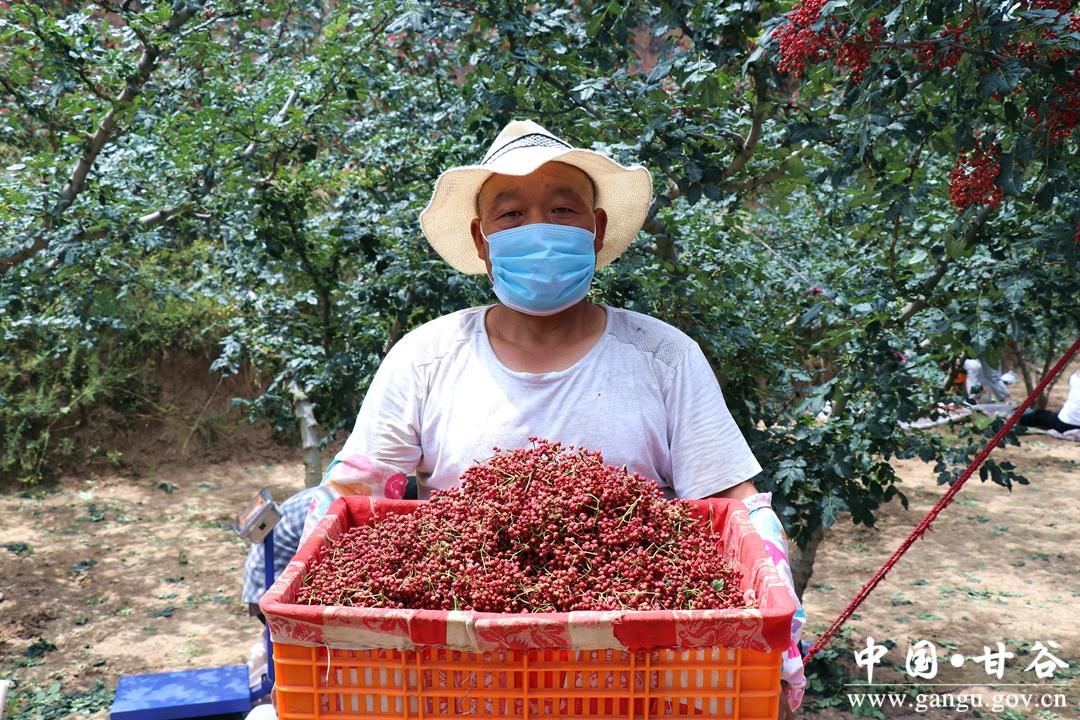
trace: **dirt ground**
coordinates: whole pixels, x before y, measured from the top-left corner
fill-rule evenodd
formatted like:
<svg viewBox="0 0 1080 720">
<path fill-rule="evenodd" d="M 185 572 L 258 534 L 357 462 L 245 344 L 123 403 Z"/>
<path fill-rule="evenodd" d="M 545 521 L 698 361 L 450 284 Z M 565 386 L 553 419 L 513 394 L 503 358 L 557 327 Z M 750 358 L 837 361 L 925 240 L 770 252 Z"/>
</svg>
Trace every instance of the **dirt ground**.
<svg viewBox="0 0 1080 720">
<path fill-rule="evenodd" d="M 261 628 L 238 600 L 245 546 L 231 531 L 233 516 L 264 485 L 280 501 L 303 486 L 299 451 L 273 450 L 268 443 L 254 443 L 245 458 L 212 463 L 190 457 L 137 466 L 101 467 L 80 475 L 68 475 L 49 488 L 0 492 L 0 594 L 0 679 L 13 679 L 8 708 L 16 718 L 106 717 L 111 690 L 123 674 L 243 663 Z M 1007 490 L 974 479 L 869 599 L 836 642 L 827 687 L 808 698 L 809 716 L 829 720 L 856 715 L 846 693 L 867 691 L 844 683 L 866 682 L 865 670 L 854 667 L 851 648 L 864 647 L 868 636 L 895 644 L 878 666 L 875 682 L 912 683 L 903 673 L 908 644 L 926 638 L 937 645 L 940 669 L 935 680 L 884 689 L 902 693 L 978 693 L 988 705 L 982 711 L 882 709 L 877 718 L 1035 717 L 1044 720 L 1080 717 L 1080 600 L 1080 444 L 1031 433 L 1020 448 L 997 450 L 1031 478 L 1031 485 Z M 885 508 L 875 529 L 840 524 L 825 538 L 805 600 L 811 640 L 835 616 L 941 493 L 929 468 L 916 460 L 897 463 L 912 507 L 906 512 L 897 502 Z M 988 710 L 995 692 L 1064 693 L 1068 707 Z M 1013 654 L 1000 681 L 968 658 L 959 670 L 948 665 L 951 652 L 973 657 L 999 641 Z M 1048 680 L 1023 670 L 1035 658 L 1034 643 L 1056 641 L 1053 653 L 1069 664 Z M 1060 384 L 1053 403 L 1064 399 Z"/>
<path fill-rule="evenodd" d="M 848 622 L 840 637 L 831 644 L 843 675 L 827 692 L 810 699 L 822 720 L 852 717 L 857 711 L 847 693 L 864 694 L 872 689 L 852 685 L 867 682 L 866 669 L 854 665 L 854 651 L 867 648 L 867 639 L 890 646 L 872 681 L 892 685 L 871 690 L 908 694 L 903 707 L 886 707 L 876 717 L 905 718 L 1080 718 L 1080 627 L 1072 619 L 1080 616 L 1080 443 L 1064 441 L 1036 431 L 1023 436 L 1021 446 L 996 449 L 993 458 L 1010 461 L 1031 481 L 1009 491 L 975 475 Z M 910 502 L 907 512 L 896 502 L 884 509 L 875 528 L 856 527 L 844 521 L 830 531 L 817 554 L 814 573 L 804 599 L 809 620 L 807 636 L 814 641 L 940 497 L 945 487 L 936 485 L 932 468 L 917 460 L 895 462 Z M 906 670 L 908 647 L 923 640 L 933 643 L 938 654 L 938 672 L 933 679 L 912 678 Z M 1033 646 L 1039 642 L 1065 663 L 1050 679 L 1025 670 L 1039 654 Z M 1001 679 L 971 658 L 985 655 L 984 648 L 999 650 L 997 642 L 1016 657 L 1007 658 Z M 1080 363 L 1072 363 L 1051 395 L 1050 408 L 1060 408 L 1067 392 L 1067 374 L 1080 368 Z M 1043 703 L 1044 696 L 1064 695 L 1065 707 L 1024 707 L 1024 694 L 1033 705 Z M 953 708 L 932 707 L 920 712 L 912 705 L 920 694 L 924 704 L 955 702 Z M 948 662 L 953 655 L 963 655 L 964 663 L 957 669 Z M 1012 386 L 1017 400 L 1023 399 L 1019 388 Z M 1045 698 L 1049 703 L 1061 703 L 1060 697 Z"/>
<path fill-rule="evenodd" d="M 916 543 L 847 624 L 845 636 L 835 641 L 851 683 L 867 683 L 866 670 L 855 668 L 852 651 L 866 648 L 867 638 L 895 643 L 874 675 L 874 682 L 905 685 L 874 690 L 920 693 L 978 694 L 988 707 L 997 693 L 1065 694 L 1066 708 L 1039 708 L 1044 714 L 983 712 L 984 717 L 1080 718 L 1080 630 L 1071 619 L 1080 616 L 1080 443 L 1032 435 L 1021 447 L 998 450 L 1032 480 L 1029 486 L 1014 486 L 1013 492 L 973 478 L 920 542 Z M 833 528 L 819 552 L 812 580 L 803 600 L 810 620 L 808 636 L 815 640 L 941 495 L 929 466 L 913 461 L 898 463 L 911 506 L 908 512 L 897 504 L 886 509 L 874 530 L 845 524 Z M 937 646 L 939 672 L 933 680 L 909 677 L 906 671 L 907 648 L 923 639 Z M 1036 678 L 1035 670 L 1023 672 L 1036 656 L 1031 647 L 1039 641 L 1070 666 L 1055 673 L 1054 680 Z M 1002 679 L 987 673 L 984 662 L 971 662 L 988 646 L 995 651 L 999 641 L 1016 657 L 1007 659 Z M 937 718 L 976 717 L 952 710 L 919 713 L 888 709 L 885 718 Z M 845 700 L 835 709 L 822 713 L 823 718 L 851 717 L 851 704 L 844 698 L 833 696 L 832 701 Z M 947 660 L 956 652 L 966 657 L 962 668 L 953 668 Z M 869 689 L 848 686 L 842 692 L 864 693 Z M 1003 683 L 1028 683 L 1032 686 L 1007 686 Z"/>
</svg>

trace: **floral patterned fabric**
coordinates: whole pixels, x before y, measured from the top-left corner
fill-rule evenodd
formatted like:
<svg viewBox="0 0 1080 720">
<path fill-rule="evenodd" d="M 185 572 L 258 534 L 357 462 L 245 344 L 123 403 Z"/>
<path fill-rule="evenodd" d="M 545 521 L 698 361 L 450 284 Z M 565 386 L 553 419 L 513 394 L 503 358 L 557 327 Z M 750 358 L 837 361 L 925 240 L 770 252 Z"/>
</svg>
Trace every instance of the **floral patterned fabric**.
<svg viewBox="0 0 1080 720">
<path fill-rule="evenodd" d="M 787 696 L 790 707 L 795 710 L 801 703 L 806 686 L 803 662 L 799 644 L 806 621 L 805 612 L 795 591 L 788 556 L 788 540 L 778 516 L 773 510 L 771 493 L 760 493 L 744 500 L 751 522 L 763 541 L 766 550 L 779 575 L 783 580 L 796 609 L 791 624 L 790 643 L 784 652 L 782 666 L 782 679 L 787 685 Z"/>
<path fill-rule="evenodd" d="M 501 649 L 590 649 L 649 650 L 660 648 L 739 647 L 762 651 L 784 651 L 791 644 L 790 629 L 795 606 L 790 591 L 761 542 L 742 503 L 720 499 L 693 501 L 696 513 L 709 520 L 721 540 L 724 555 L 743 569 L 742 588 L 745 598 L 756 601 L 756 608 L 699 611 L 603 612 L 542 613 L 517 615 L 463 611 L 406 610 L 298 605 L 290 603 L 319 547 L 356 525 L 368 523 L 385 514 L 408 512 L 417 506 L 416 502 L 352 496 L 337 499 L 311 532 L 292 562 L 260 603 L 275 642 L 306 645 L 326 645 L 339 649 L 386 648 L 405 650 L 434 646 L 477 652 Z"/>
</svg>

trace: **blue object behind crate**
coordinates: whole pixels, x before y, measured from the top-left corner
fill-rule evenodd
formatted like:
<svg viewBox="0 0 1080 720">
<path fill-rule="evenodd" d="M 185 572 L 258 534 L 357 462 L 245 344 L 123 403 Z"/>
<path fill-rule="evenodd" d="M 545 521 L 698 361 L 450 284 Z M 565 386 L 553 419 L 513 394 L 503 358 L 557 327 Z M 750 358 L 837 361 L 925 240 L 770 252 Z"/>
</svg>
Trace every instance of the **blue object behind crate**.
<svg viewBox="0 0 1080 720">
<path fill-rule="evenodd" d="M 268 627 L 265 631 L 267 650 L 268 673 L 264 675 L 258 688 L 249 688 L 249 671 L 246 664 L 203 669 L 120 677 L 110 713 L 110 720 L 176 720 L 234 713 L 246 713 L 252 709 L 252 701 L 270 693 L 274 684 L 273 655 Z M 273 550 L 274 537 L 272 529 L 263 539 L 266 588 L 270 587 L 274 580 Z"/>
<path fill-rule="evenodd" d="M 122 677 L 119 681 L 110 716 L 112 720 L 172 720 L 238 712 L 245 713 L 249 711 L 252 703 L 248 670 L 246 664 L 206 669 L 181 671 Z"/>
</svg>

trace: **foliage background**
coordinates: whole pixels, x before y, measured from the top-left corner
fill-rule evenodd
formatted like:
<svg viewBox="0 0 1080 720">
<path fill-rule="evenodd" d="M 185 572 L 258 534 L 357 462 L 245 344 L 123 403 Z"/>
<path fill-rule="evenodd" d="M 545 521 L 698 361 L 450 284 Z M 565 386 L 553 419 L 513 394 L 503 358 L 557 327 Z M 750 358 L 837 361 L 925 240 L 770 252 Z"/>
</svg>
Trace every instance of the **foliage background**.
<svg viewBox="0 0 1080 720">
<path fill-rule="evenodd" d="M 318 420 L 333 434 L 349 427 L 380 357 L 403 332 L 445 312 L 492 300 L 486 283 L 454 274 L 424 243 L 416 218 L 442 168 L 475 161 L 505 121 L 528 116 L 571 141 L 650 168 L 658 194 L 640 240 L 620 261 L 598 275 L 593 298 L 659 316 L 692 334 L 714 364 L 730 406 L 766 470 L 759 483 L 774 490 L 786 524 L 807 555 L 804 579 L 823 531 L 842 517 L 870 525 L 880 504 L 902 496 L 889 459 L 917 456 L 935 462 L 942 482 L 950 481 L 997 424 L 977 418 L 947 436 L 899 426 L 964 398 L 953 381 L 965 356 L 1016 365 L 1030 384 L 1078 332 L 1080 194 L 1076 7 L 1066 2 L 806 2 L 794 8 L 777 2 L 576 2 L 565 6 L 484 2 L 335 3 L 238 0 L 111 3 L 0 3 L 0 290 L 0 474 L 31 483 L 81 456 L 77 429 L 92 423 L 102 407 L 147 412 L 155 399 L 151 371 L 163 351 L 179 347 L 212 354 L 215 374 L 253 368 L 271 379 L 258 397 L 237 399 L 257 419 L 291 436 L 296 389 L 312 400 Z M 966 207 L 958 206 L 956 188 L 981 167 L 991 177 Z M 982 477 L 1007 486 L 1019 479 L 1008 464 L 989 461 Z"/>
</svg>

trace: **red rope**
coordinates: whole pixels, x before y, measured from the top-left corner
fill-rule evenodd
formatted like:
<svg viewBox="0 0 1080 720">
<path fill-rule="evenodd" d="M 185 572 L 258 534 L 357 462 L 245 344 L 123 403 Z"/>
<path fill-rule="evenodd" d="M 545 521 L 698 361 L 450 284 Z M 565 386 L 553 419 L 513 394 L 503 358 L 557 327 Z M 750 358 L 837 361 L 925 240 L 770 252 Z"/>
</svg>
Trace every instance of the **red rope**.
<svg viewBox="0 0 1080 720">
<path fill-rule="evenodd" d="M 830 641 L 839 629 L 878 585 L 904 554 L 927 531 L 940 512 L 950 504 L 963 485 L 981 465 L 1045 388 L 1064 368 L 1080 348 L 1079 337 L 1014 412 L 989 442 L 980 451 L 964 471 L 869 581 L 865 584 L 856 596 L 808 651 L 804 658 L 805 664 Z"/>
</svg>

